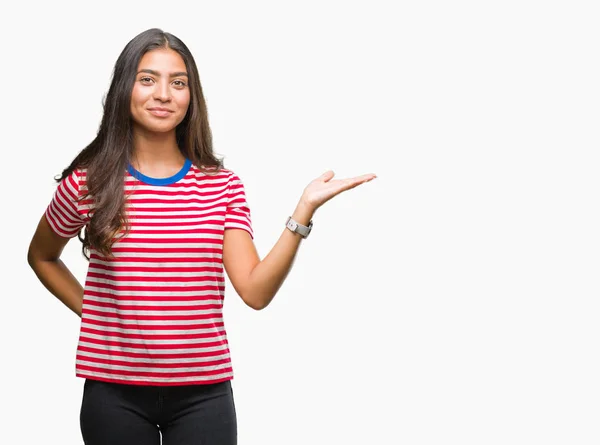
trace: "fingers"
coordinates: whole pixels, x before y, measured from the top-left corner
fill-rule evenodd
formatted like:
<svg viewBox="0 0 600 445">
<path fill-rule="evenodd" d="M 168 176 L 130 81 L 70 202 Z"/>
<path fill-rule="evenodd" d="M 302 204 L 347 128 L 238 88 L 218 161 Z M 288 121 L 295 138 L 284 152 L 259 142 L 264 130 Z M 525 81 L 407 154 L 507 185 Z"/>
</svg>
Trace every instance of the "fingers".
<svg viewBox="0 0 600 445">
<path fill-rule="evenodd" d="M 366 182 L 376 178 L 377 176 L 373 173 L 368 173 L 370 174 L 365 174 L 354 178 L 352 179 L 357 180 L 361 182 Z"/>
<path fill-rule="evenodd" d="M 369 181 L 376 178 L 376 174 L 372 173 L 367 173 L 369 174 L 365 174 L 351 178 L 347 178 L 341 181 L 345 182 L 350 181 L 353 183 L 356 182 L 360 183 L 364 182 Z M 333 170 L 328 170 L 321 175 L 318 179 L 327 182 L 333 178 L 335 174 Z"/>
<path fill-rule="evenodd" d="M 335 181 L 334 196 L 338 194 L 354 188 L 366 182 L 368 182 L 377 177 L 371 173 L 367 175 L 363 175 L 358 177 L 342 179 L 343 180 L 334 181 L 330 182 L 331 186 Z"/>
<path fill-rule="evenodd" d="M 344 184 L 348 188 L 353 188 L 357 186 L 366 182 L 368 182 L 376 178 L 375 174 L 369 173 L 371 174 L 366 174 L 359 176 L 343 180 Z"/>
</svg>

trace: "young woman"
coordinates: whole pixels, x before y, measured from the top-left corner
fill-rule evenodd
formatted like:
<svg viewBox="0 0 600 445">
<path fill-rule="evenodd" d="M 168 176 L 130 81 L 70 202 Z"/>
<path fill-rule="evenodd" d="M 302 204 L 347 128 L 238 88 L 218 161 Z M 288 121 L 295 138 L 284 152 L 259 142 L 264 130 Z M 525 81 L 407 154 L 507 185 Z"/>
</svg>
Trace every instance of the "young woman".
<svg viewBox="0 0 600 445">
<path fill-rule="evenodd" d="M 375 178 L 374 173 L 337 181 L 330 170 L 308 184 L 275 245 L 261 261 L 255 249 L 250 214 L 242 181 L 235 173 L 225 168 L 213 153 L 206 106 L 194 58 L 181 39 L 157 29 L 149 29 L 128 42 L 116 63 L 98 135 L 63 172 L 55 194 L 41 219 L 29 247 L 28 262 L 47 289 L 82 319 L 76 359 L 76 375 L 85 379 L 80 421 L 86 445 L 159 444 L 161 434 L 164 445 L 199 443 L 225 445 L 237 443 L 236 415 L 230 381 L 233 376 L 222 311 L 226 273 L 237 293 L 246 304 L 257 311 L 266 307 L 279 289 L 291 267 L 301 240 L 310 234 L 314 212 L 332 197 Z M 90 267 L 83 288 L 61 261 L 59 257 L 68 240 L 79 234 Z"/>
</svg>

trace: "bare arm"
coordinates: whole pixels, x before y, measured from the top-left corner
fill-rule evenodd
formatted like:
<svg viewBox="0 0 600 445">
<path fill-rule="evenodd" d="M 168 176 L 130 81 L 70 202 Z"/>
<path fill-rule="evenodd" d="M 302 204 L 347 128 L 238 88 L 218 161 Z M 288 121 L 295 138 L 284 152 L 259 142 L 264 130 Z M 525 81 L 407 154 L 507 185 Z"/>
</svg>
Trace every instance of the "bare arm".
<svg viewBox="0 0 600 445">
<path fill-rule="evenodd" d="M 257 252 L 250 234 L 244 230 L 234 229 L 227 229 L 224 236 L 223 261 L 228 275 L 236 291 L 247 305 L 257 310 L 262 309 L 268 305 L 274 297 L 290 271 L 297 253 L 302 237 L 298 234 L 285 229 L 276 243 L 266 257 L 261 261 Z M 298 222 L 304 225 L 308 225 L 313 213 L 310 209 L 300 203 L 291 217 Z"/>
<path fill-rule="evenodd" d="M 70 309 L 80 317 L 82 312 L 83 290 L 82 286 L 66 266 L 59 258 L 63 250 L 69 239 L 61 237 L 53 231 L 44 214 L 40 221 L 29 247 L 28 254 L 28 262 L 31 267 L 44 286 L 55 296 Z"/>
<path fill-rule="evenodd" d="M 282 234 L 269 253 L 261 261 L 257 252 L 250 234 L 244 230 L 234 229 L 225 230 L 223 245 L 223 263 L 229 278 L 236 291 L 247 305 L 257 310 L 263 309 L 271 302 L 290 271 L 297 253 L 302 237 L 298 234 L 284 228 Z M 348 179 L 332 181 L 333 172 L 328 172 L 310 183 L 305 190 L 301 199 L 292 215 L 293 219 L 304 225 L 308 225 L 318 207 L 333 197 L 342 192 L 374 179 L 375 175 L 370 174 Z"/>
</svg>

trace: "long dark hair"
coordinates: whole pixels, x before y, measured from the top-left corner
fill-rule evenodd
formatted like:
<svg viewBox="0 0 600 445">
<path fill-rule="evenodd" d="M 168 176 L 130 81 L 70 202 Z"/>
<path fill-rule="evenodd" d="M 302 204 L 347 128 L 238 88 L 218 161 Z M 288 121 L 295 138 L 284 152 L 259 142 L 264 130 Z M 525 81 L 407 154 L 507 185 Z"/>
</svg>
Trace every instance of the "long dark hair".
<svg viewBox="0 0 600 445">
<path fill-rule="evenodd" d="M 176 141 L 181 152 L 197 166 L 203 169 L 223 168 L 222 160 L 218 159 L 213 152 L 211 131 L 209 126 L 207 109 L 195 60 L 186 45 L 178 37 L 154 28 L 140 33 L 127 44 L 116 61 L 110 86 L 104 102 L 104 113 L 95 139 L 81 151 L 56 180 L 60 182 L 78 168 L 87 168 L 86 181 L 88 192 L 80 198 L 91 198 L 94 205 L 88 226 L 79 233 L 83 255 L 89 260 L 88 250 L 92 247 L 102 255 L 112 256 L 111 248 L 119 231 L 124 228 L 126 234 L 129 229 L 125 211 L 126 198 L 124 188 L 125 172 L 133 152 L 132 120 L 130 110 L 131 96 L 139 63 L 145 53 L 158 48 L 169 48 L 179 53 L 184 60 L 188 73 L 188 83 L 190 90 L 190 103 L 185 117 L 176 129 Z"/>
</svg>

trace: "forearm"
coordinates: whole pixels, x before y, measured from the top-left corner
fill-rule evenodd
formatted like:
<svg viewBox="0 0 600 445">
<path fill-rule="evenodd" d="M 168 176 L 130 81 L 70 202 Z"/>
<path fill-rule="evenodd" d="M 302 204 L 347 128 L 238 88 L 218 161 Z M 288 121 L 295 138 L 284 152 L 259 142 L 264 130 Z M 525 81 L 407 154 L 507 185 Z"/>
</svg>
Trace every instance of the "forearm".
<svg viewBox="0 0 600 445">
<path fill-rule="evenodd" d="M 36 260 L 30 261 L 31 267 L 43 285 L 56 297 L 72 311 L 80 317 L 82 313 L 83 293 L 83 289 L 80 283 L 60 259 L 54 260 Z"/>
<path fill-rule="evenodd" d="M 249 290 L 248 301 L 251 302 L 251 306 L 260 309 L 266 307 L 272 300 L 283 283 L 292 267 L 301 242 L 303 238 L 298 234 L 284 228 L 282 233 L 278 240 L 268 254 L 252 270 L 249 277 Z M 308 225 L 313 216 L 314 212 L 309 206 L 300 202 L 293 213 L 292 218 L 299 223 L 304 225 Z"/>
</svg>

